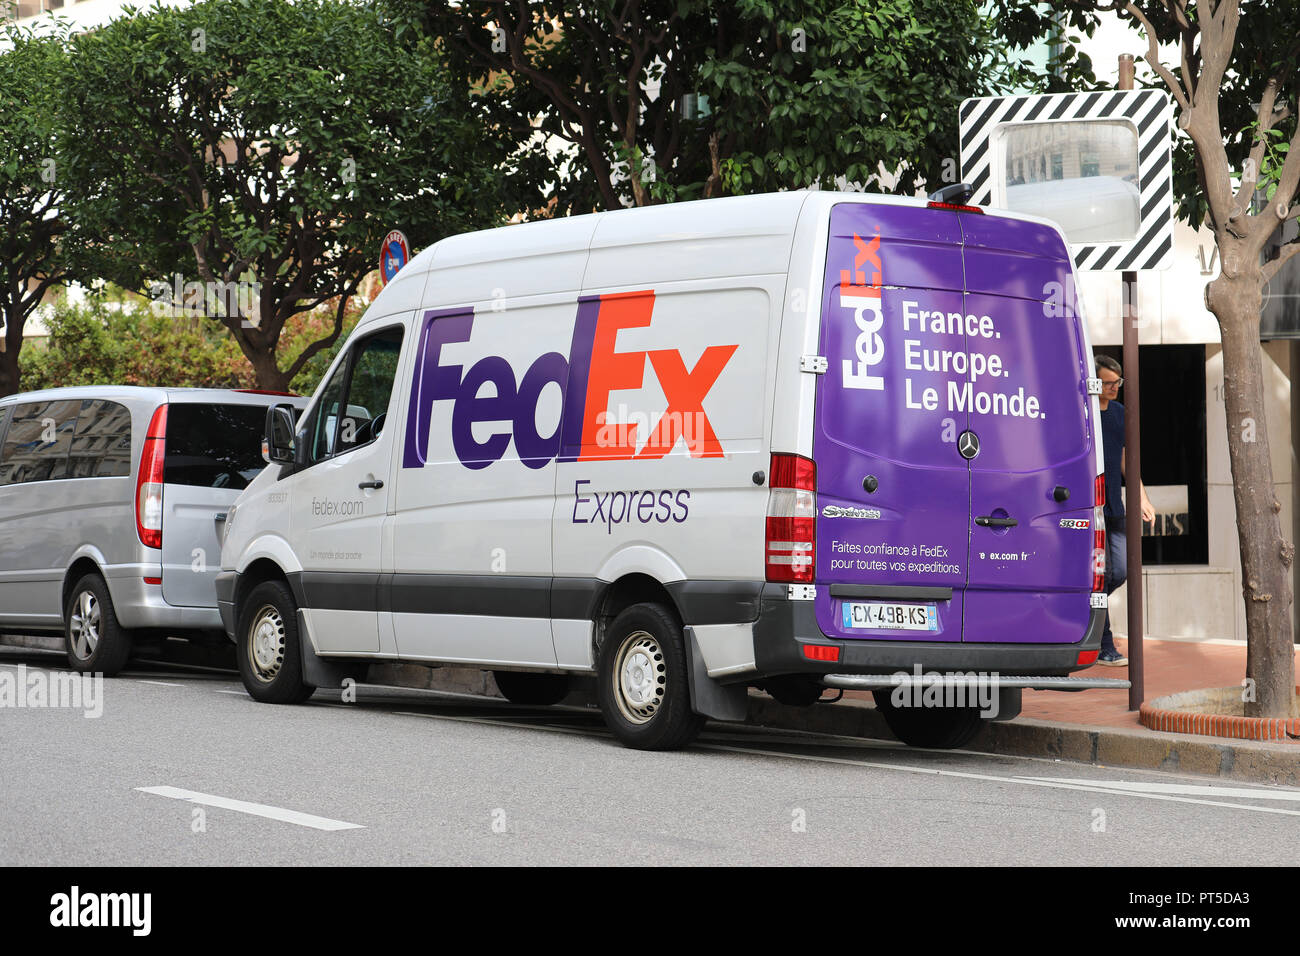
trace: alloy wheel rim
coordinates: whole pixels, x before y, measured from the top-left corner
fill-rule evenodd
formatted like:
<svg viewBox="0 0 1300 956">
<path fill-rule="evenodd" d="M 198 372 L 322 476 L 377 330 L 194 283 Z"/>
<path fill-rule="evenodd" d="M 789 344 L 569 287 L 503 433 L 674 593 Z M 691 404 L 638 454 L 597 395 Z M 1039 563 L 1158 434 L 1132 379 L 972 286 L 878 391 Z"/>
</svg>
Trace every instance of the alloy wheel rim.
<svg viewBox="0 0 1300 956">
<path fill-rule="evenodd" d="M 77 597 L 70 624 L 73 652 L 78 659 L 84 661 L 89 660 L 94 654 L 100 640 L 101 614 L 100 605 L 92 591 L 81 591 Z"/>
</svg>

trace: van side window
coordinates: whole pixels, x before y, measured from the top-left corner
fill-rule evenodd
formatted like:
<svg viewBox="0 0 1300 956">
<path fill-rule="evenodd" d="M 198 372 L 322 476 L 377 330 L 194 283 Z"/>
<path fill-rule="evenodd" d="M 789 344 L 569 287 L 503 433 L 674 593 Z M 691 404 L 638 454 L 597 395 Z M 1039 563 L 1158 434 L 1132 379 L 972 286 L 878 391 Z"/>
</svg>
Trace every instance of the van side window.
<svg viewBox="0 0 1300 956">
<path fill-rule="evenodd" d="M 11 484 L 67 478 L 67 460 L 78 415 L 82 404 L 81 400 L 28 403 L 17 406 L 0 450 L 0 484 Z"/>
<path fill-rule="evenodd" d="M 403 328 L 397 327 L 379 332 L 361 341 L 353 348 L 346 361 L 339 366 L 323 390 L 307 430 L 310 437 L 309 462 L 316 462 L 370 443 L 382 434 L 400 357 Z"/>
<path fill-rule="evenodd" d="M 68 477 L 116 477 L 129 476 L 131 469 L 131 412 L 119 403 L 106 400 L 83 400 L 72 440 L 68 464 Z"/>
</svg>

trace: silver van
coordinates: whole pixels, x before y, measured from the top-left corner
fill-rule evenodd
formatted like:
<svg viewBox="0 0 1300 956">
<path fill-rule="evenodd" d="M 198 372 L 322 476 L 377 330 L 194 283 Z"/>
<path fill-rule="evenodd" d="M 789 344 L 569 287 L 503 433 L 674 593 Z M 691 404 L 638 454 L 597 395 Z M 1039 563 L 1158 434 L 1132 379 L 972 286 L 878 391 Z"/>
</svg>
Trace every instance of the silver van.
<svg viewBox="0 0 1300 956">
<path fill-rule="evenodd" d="M 46 390 L 0 398 L 0 633 L 63 633 L 71 668 L 111 675 L 125 665 L 135 638 L 208 636 L 222 633 L 213 582 L 219 569 L 222 525 L 228 506 L 265 465 L 260 446 L 269 405 L 283 404 L 299 410 L 306 400 L 282 394 L 237 390 L 89 386 Z"/>
</svg>

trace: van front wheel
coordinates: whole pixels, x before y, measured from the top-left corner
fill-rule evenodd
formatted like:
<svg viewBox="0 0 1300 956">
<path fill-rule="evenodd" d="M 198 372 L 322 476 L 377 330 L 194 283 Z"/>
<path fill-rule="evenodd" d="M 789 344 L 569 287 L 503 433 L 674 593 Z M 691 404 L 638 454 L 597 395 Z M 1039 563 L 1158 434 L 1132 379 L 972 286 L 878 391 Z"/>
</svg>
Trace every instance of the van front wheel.
<svg viewBox="0 0 1300 956">
<path fill-rule="evenodd" d="M 623 610 L 610 626 L 600 650 L 598 687 L 601 713 L 608 727 L 625 746 L 645 750 L 675 750 L 687 745 L 701 731 L 705 719 L 691 710 L 689 680 L 682 627 L 671 613 L 658 604 L 638 604 Z"/>
<path fill-rule="evenodd" d="M 236 652 L 241 679 L 250 696 L 261 702 L 284 704 L 299 703 L 309 698 L 316 689 L 303 681 L 296 603 L 287 586 L 279 581 L 266 581 L 256 586 L 241 604 Z"/>
</svg>

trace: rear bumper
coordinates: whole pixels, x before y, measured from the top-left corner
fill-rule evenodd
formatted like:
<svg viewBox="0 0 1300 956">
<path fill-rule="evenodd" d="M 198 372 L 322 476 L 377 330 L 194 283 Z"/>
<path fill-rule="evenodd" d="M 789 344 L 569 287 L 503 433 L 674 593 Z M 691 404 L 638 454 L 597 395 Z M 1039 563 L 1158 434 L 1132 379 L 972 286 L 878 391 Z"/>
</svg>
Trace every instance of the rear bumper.
<svg viewBox="0 0 1300 956">
<path fill-rule="evenodd" d="M 912 671 L 917 667 L 930 671 L 976 671 L 1024 676 L 1064 676 L 1091 664 L 1078 664 L 1079 654 L 1099 650 L 1106 609 L 1093 609 L 1087 629 L 1076 643 L 1060 644 L 1007 643 L 1003 644 L 907 641 L 839 640 L 825 636 L 817 624 L 813 601 L 789 601 L 785 585 L 766 584 L 761 595 L 759 616 L 753 625 L 755 669 L 761 677 L 788 675 L 881 675 Z M 813 661 L 806 658 L 804 648 L 808 645 L 839 647 L 838 661 Z"/>
<path fill-rule="evenodd" d="M 167 603 L 162 594 L 162 585 L 145 583 L 144 576 L 159 574 L 158 564 L 117 566 L 105 570 L 118 622 L 127 629 L 153 629 L 206 630 L 220 628 L 221 622 L 216 606 L 178 606 Z"/>
</svg>

